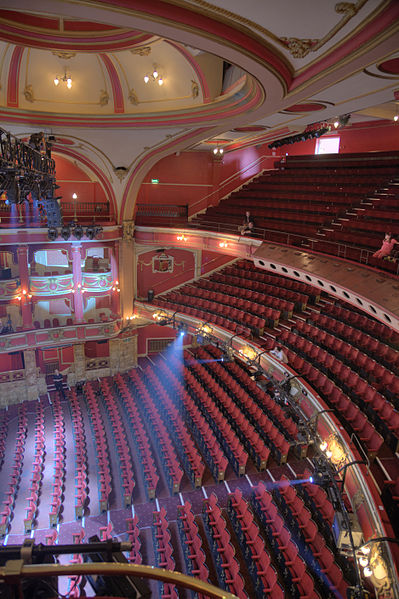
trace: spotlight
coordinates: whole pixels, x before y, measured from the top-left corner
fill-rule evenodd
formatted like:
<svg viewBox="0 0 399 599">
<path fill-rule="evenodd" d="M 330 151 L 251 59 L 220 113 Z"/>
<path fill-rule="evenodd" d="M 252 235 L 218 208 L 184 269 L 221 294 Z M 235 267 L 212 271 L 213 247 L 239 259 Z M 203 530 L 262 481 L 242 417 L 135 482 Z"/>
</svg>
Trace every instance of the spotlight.
<svg viewBox="0 0 399 599">
<path fill-rule="evenodd" d="M 178 323 L 177 326 L 177 330 L 180 336 L 181 337 L 182 337 L 188 332 L 188 328 L 187 324 L 183 323 Z"/>
<path fill-rule="evenodd" d="M 58 230 L 54 227 L 52 227 L 48 229 L 48 239 L 51 241 L 53 241 L 57 239 L 58 235 Z"/>
<path fill-rule="evenodd" d="M 91 240 L 93 240 L 95 236 L 95 231 L 93 226 L 88 226 L 86 229 L 86 237 Z"/>
<path fill-rule="evenodd" d="M 73 235 L 74 235 L 76 239 L 80 240 L 83 236 L 84 232 L 82 227 L 80 225 L 76 225 L 73 231 Z"/>
<path fill-rule="evenodd" d="M 71 235 L 71 231 L 69 226 L 68 225 L 64 225 L 61 230 L 61 235 L 66 242 L 69 239 Z"/>
</svg>

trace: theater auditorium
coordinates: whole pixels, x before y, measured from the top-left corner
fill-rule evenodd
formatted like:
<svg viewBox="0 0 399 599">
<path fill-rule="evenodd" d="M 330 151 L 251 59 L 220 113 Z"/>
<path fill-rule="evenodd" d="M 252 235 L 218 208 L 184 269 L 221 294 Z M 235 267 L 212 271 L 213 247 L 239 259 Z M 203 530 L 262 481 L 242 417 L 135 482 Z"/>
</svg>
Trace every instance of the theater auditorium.
<svg viewBox="0 0 399 599">
<path fill-rule="evenodd" d="M 0 0 L 0 598 L 115 597 L 178 599 L 399 599 L 399 3 L 395 0 L 284 0 L 280 2 L 221 0 Z"/>
</svg>

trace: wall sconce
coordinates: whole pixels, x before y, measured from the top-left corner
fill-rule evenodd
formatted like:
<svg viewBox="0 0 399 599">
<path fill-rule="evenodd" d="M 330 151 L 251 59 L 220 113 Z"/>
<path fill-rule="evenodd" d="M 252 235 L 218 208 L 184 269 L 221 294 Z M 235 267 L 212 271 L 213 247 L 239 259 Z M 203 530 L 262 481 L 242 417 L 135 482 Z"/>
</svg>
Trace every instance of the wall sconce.
<svg viewBox="0 0 399 599">
<path fill-rule="evenodd" d="M 53 81 L 54 81 L 54 85 L 57 87 L 60 83 L 62 80 L 65 84 L 66 83 L 67 88 L 70 89 L 72 88 L 72 79 L 70 74 L 67 74 L 66 70 L 65 69 L 64 75 L 61 77 L 57 75 L 56 76 Z"/>
<path fill-rule="evenodd" d="M 338 467 L 342 466 L 345 462 L 347 458 L 346 452 L 342 446 L 340 441 L 336 434 L 331 434 L 325 439 L 320 443 L 319 448 L 334 465 Z"/>
<path fill-rule="evenodd" d="M 250 346 L 246 345 L 238 350 L 239 355 L 240 354 L 246 359 L 250 362 L 254 361 L 258 355 L 256 351 L 252 348 Z"/>
<path fill-rule="evenodd" d="M 181 234 L 177 236 L 177 240 L 179 241 L 183 241 L 185 242 L 189 239 L 183 234 Z"/>
<path fill-rule="evenodd" d="M 163 77 L 159 72 L 157 67 L 154 63 L 153 68 L 153 72 L 144 76 L 144 80 L 145 84 L 147 84 L 151 81 L 158 82 L 158 85 L 161 86 L 164 84 L 164 79 Z"/>
<path fill-rule="evenodd" d="M 219 247 L 222 248 L 227 248 L 228 246 L 227 242 L 223 241 L 219 242 Z"/>
<path fill-rule="evenodd" d="M 117 280 L 116 280 L 112 288 L 112 291 L 118 291 L 116 292 L 120 293 L 119 281 Z"/>
<path fill-rule="evenodd" d="M 152 314 L 152 318 L 158 322 L 169 319 L 168 318 L 168 314 L 165 311 L 161 310 L 157 310 Z"/>
<path fill-rule="evenodd" d="M 358 562 L 362 569 L 364 577 L 369 578 L 372 584 L 379 590 L 388 590 L 391 586 L 391 582 L 388 567 L 382 553 L 382 547 L 376 538 L 376 541 L 370 540 L 371 548 L 368 544 L 358 548 L 357 555 Z"/>
</svg>

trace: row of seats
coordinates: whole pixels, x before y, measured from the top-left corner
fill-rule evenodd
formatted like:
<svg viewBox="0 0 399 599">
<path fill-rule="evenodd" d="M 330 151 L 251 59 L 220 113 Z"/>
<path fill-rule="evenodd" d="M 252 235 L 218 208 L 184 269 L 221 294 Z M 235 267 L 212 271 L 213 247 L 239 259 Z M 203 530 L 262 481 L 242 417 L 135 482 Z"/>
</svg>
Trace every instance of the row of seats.
<svg viewBox="0 0 399 599">
<path fill-rule="evenodd" d="M 399 373 L 399 356 L 398 351 L 382 341 L 378 340 L 375 336 L 365 332 L 341 320 L 325 314 L 315 312 L 308 318 L 308 322 L 316 325 L 359 348 L 359 350 L 363 352 L 384 365 L 388 369 Z"/>
<path fill-rule="evenodd" d="M 142 556 L 140 551 L 141 547 L 141 543 L 139 534 L 138 519 L 137 513 L 131 518 L 127 518 L 126 521 L 128 538 L 132 545 L 132 547 L 129 553 L 128 560 L 130 563 L 141 564 L 142 562 Z"/>
<path fill-rule="evenodd" d="M 190 394 L 200 411 L 207 421 L 219 441 L 235 472 L 239 475 L 245 474 L 245 469 L 248 459 L 248 454 L 245 450 L 237 435 L 222 412 L 215 404 L 214 399 L 210 397 L 204 388 L 205 384 L 199 375 L 197 379 L 191 371 L 188 369 L 184 371 L 184 377 Z"/>
<path fill-rule="evenodd" d="M 64 487 L 65 471 L 65 454 L 66 450 L 65 431 L 63 412 L 60 399 L 58 392 L 52 403 L 52 407 L 54 426 L 54 470 L 53 477 L 51 509 L 49 513 L 49 519 L 50 527 L 57 525 L 61 508 Z M 75 504 L 76 506 L 76 497 Z"/>
<path fill-rule="evenodd" d="M 87 382 L 85 386 L 84 393 L 86 401 L 92 429 L 94 434 L 94 438 L 97 460 L 97 464 L 98 468 L 97 473 L 99 485 L 99 498 L 100 510 L 103 512 L 108 510 L 109 504 L 109 497 L 112 491 L 111 482 L 111 476 L 107 438 L 103 421 L 97 397 L 92 382 Z"/>
<path fill-rule="evenodd" d="M 273 438 L 271 431 L 272 425 L 265 415 L 263 423 L 256 423 L 256 420 L 251 421 L 234 401 L 230 395 L 222 388 L 214 376 L 207 371 L 204 365 L 194 362 L 190 369 L 194 372 L 198 374 L 203 389 L 208 396 L 200 399 L 209 410 L 212 401 L 231 427 L 243 447 L 251 457 L 259 470 L 266 469 L 270 453 L 270 449 L 266 443 L 266 439 Z M 219 414 L 214 409 L 211 416 L 218 418 Z M 261 435 L 258 431 L 268 431 L 268 434 Z M 204 360 L 211 357 L 204 352 Z M 201 353 L 198 357 L 201 359 Z"/>
<path fill-rule="evenodd" d="M 202 546 L 202 542 L 192 509 L 191 503 L 187 501 L 183 504 L 178 506 L 177 511 L 177 520 L 182 548 L 186 566 L 187 573 L 198 578 L 208 583 L 209 571 L 206 562 L 205 553 Z"/>
<path fill-rule="evenodd" d="M 0 469 L 2 465 L 4 460 L 6 447 L 6 441 L 9 421 L 7 412 L 6 412 L 2 414 L 2 418 L 0 424 Z"/>
<path fill-rule="evenodd" d="M 279 297 L 275 297 L 271 292 L 275 293 L 275 289 L 270 286 L 264 285 L 264 289 L 257 291 L 245 287 L 240 277 L 214 274 L 206 291 L 205 289 L 202 295 L 217 302 L 227 303 L 245 311 L 257 314 L 263 317 L 269 322 L 273 322 L 280 317 L 280 312 L 286 317 L 291 317 L 295 307 L 294 302 Z M 247 287 L 253 287 L 252 281 Z M 214 291 L 209 291 L 209 285 Z M 226 302 L 226 295 L 230 298 Z M 232 301 L 231 296 L 233 296 L 234 302 Z M 259 284 L 259 288 L 263 284 Z"/>
<path fill-rule="evenodd" d="M 152 452 L 149 437 L 144 426 L 136 403 L 133 399 L 130 390 L 122 376 L 119 373 L 114 376 L 114 389 L 121 402 L 124 407 L 126 417 L 130 427 L 130 437 L 133 441 L 139 458 L 139 463 L 141 467 L 147 495 L 149 499 L 155 498 L 156 493 L 156 489 L 159 479 Z"/>
<path fill-rule="evenodd" d="M 181 480 L 183 476 L 183 472 L 178 461 L 173 444 L 164 424 L 160 417 L 156 406 L 143 380 L 143 377 L 139 375 L 137 371 L 133 370 L 129 372 L 130 383 L 141 401 L 139 407 L 142 415 L 149 424 L 154 434 L 152 439 L 158 450 L 158 454 L 163 464 L 167 482 L 171 492 L 176 493 L 180 491 Z"/>
<path fill-rule="evenodd" d="M 248 570 L 251 576 L 256 595 L 259 599 L 263 599 L 266 595 L 277 599 L 285 597 L 284 592 L 278 581 L 277 573 L 271 562 L 269 553 L 265 550 L 265 544 L 263 539 L 259 533 L 259 529 L 249 508 L 248 504 L 243 498 L 241 489 L 237 488 L 233 493 L 229 494 L 227 510 L 247 565 Z"/>
<path fill-rule="evenodd" d="M 180 365 L 177 360 L 170 359 L 171 367 L 170 369 L 163 359 L 158 362 L 160 371 L 168 380 L 173 393 L 181 401 L 180 408 L 186 420 L 190 425 L 190 429 L 214 478 L 218 482 L 224 480 L 226 471 L 228 464 L 228 460 L 221 446 L 215 436 L 212 429 L 183 385 L 181 380 L 177 378 L 172 369 L 175 365 L 175 372 L 179 372 Z"/>
<path fill-rule="evenodd" d="M 298 320 L 295 326 L 295 330 L 304 338 L 317 343 L 319 347 L 324 348 L 356 372 L 351 374 L 342 368 L 338 373 L 335 369 L 335 375 L 345 382 L 346 377 L 350 376 L 354 379 L 351 384 L 347 384 L 348 387 L 353 387 L 358 390 L 360 384 L 362 392 L 366 389 L 365 382 L 359 380 L 359 373 L 371 386 L 380 390 L 390 398 L 397 397 L 399 392 L 399 377 L 383 365 L 355 347 L 351 344 L 332 334 L 309 323 Z"/>
<path fill-rule="evenodd" d="M 241 259 L 223 269 L 222 274 L 231 274 L 262 283 L 269 284 L 278 289 L 276 294 L 280 296 L 284 289 L 291 290 L 303 295 L 299 298 L 304 308 L 307 303 L 313 304 L 319 301 L 320 297 L 320 289 L 306 283 L 285 277 L 277 274 L 271 273 L 259 268 L 250 260 Z M 297 301 L 297 298 L 293 296 L 286 296 L 293 301 Z"/>
<path fill-rule="evenodd" d="M 251 399 L 251 405 L 258 415 L 257 408 L 260 408 L 283 434 L 289 439 L 295 441 L 298 439 L 298 426 L 291 416 L 287 416 L 285 411 L 280 404 L 275 401 L 270 395 L 261 389 L 258 385 L 240 365 L 236 361 L 226 362 L 223 367 L 218 363 L 213 361 L 208 363 L 208 367 L 217 372 L 219 376 L 238 399 L 243 398 L 243 390 Z M 206 347 L 207 352 L 212 356 L 218 360 L 222 357 L 222 349 L 211 345 Z"/>
<path fill-rule="evenodd" d="M 293 599 L 298 599 L 305 597 L 312 599 L 320 599 L 320 596 L 315 587 L 315 583 L 312 577 L 307 571 L 306 565 L 299 553 L 298 547 L 293 540 L 289 529 L 285 526 L 283 517 L 281 516 L 272 496 L 266 489 L 264 483 L 260 482 L 254 489 L 251 496 L 251 503 L 259 520 L 262 525 L 271 555 L 278 568 L 279 574 L 284 583 L 284 587 Z"/>
<path fill-rule="evenodd" d="M 371 457 L 375 457 L 382 445 L 384 440 L 357 404 L 353 401 L 339 388 L 340 382 L 335 376 L 334 365 L 336 361 L 338 366 L 343 364 L 323 350 L 316 347 L 320 360 L 323 351 L 326 355 L 326 359 L 333 359 L 332 365 L 318 363 L 314 357 L 297 348 L 298 336 L 286 330 L 280 334 L 280 338 L 289 349 L 288 354 L 289 362 L 296 371 L 306 378 L 309 382 L 326 401 L 331 406 L 336 408 L 344 419 L 344 425 L 349 428 L 349 432 L 357 434 Z M 336 384 L 322 371 L 323 367 L 334 380 Z M 315 346 L 311 344 L 310 350 Z"/>
<path fill-rule="evenodd" d="M 132 503 L 132 496 L 135 485 L 134 475 L 130 450 L 127 440 L 126 430 L 124 424 L 124 420 L 120 412 L 111 387 L 112 379 L 102 379 L 100 382 L 100 388 L 105 405 L 111 422 L 113 438 L 120 466 L 119 471 L 123 493 L 124 507 L 130 507 Z"/>
<path fill-rule="evenodd" d="M 235 556 L 235 549 L 231 542 L 231 538 L 226 526 L 226 522 L 222 515 L 221 510 L 218 504 L 216 495 L 212 493 L 209 498 L 205 499 L 203 505 L 203 514 L 204 522 L 210 546 L 215 563 L 219 584 L 225 589 L 236 595 L 240 599 L 248 599 L 248 596 L 244 589 L 244 582 L 240 572 L 239 564 Z"/>
<path fill-rule="evenodd" d="M 173 303 L 167 299 L 155 298 L 154 303 L 158 306 L 172 311 L 173 312 L 181 312 L 202 320 L 205 322 L 212 323 L 217 326 L 238 334 L 242 337 L 246 338 L 250 336 L 252 332 L 249 327 L 228 318 L 223 317 L 205 310 L 193 308 L 180 303 Z"/>
<path fill-rule="evenodd" d="M 301 497 L 297 494 L 296 489 L 284 475 L 279 485 L 274 488 L 273 493 L 274 500 L 280 512 L 284 514 L 285 523 L 289 526 L 290 530 L 296 537 L 300 554 L 315 575 L 322 574 L 318 580 L 318 585 L 322 591 L 323 597 L 330 597 L 334 599 L 335 591 L 345 598 L 348 585 L 344 579 L 342 570 L 335 561 L 334 554 L 327 545 L 314 520 L 313 515 L 305 505 Z"/>
<path fill-rule="evenodd" d="M 354 310 L 339 304 L 340 303 L 329 303 L 324 306 L 324 311 L 331 316 L 363 331 L 390 345 L 395 349 L 399 349 L 399 333 L 395 331 L 392 327 L 386 325 L 376 320 L 370 318 L 363 313 Z"/>
<path fill-rule="evenodd" d="M 254 396 L 250 395 L 229 377 L 228 373 L 217 364 L 211 361 L 213 356 L 200 347 L 197 352 L 197 356 L 204 365 L 194 366 L 198 373 L 206 369 L 212 373 L 212 378 L 205 373 L 200 376 L 205 381 L 207 390 L 211 390 L 213 396 L 217 403 L 228 417 L 231 423 L 259 470 L 266 468 L 268 455 L 271 452 L 276 461 L 282 464 L 287 461 L 288 453 L 294 442 L 289 436 L 286 431 L 281 429 L 270 416 L 266 410 L 261 408 L 254 400 Z M 213 384 L 216 379 L 217 386 Z M 247 443 L 250 438 L 252 443 Z"/>
<path fill-rule="evenodd" d="M 149 384 L 149 388 L 153 393 L 153 397 L 157 399 L 158 411 L 167 427 L 170 434 L 174 441 L 185 469 L 194 487 L 201 487 L 205 467 L 200 454 L 197 449 L 175 404 L 172 391 L 167 384 L 165 379 L 161 380 L 158 374 L 150 368 L 145 369 L 146 378 Z"/>
<path fill-rule="evenodd" d="M 71 410 L 72 424 L 72 429 L 75 451 L 75 519 L 83 518 L 85 506 L 87 498 L 88 480 L 88 470 L 87 451 L 84 424 L 82 411 L 78 397 L 73 387 L 69 393 L 69 400 L 68 404 Z M 57 501 L 57 510 L 54 516 L 54 520 L 53 524 L 57 524 L 59 506 Z M 52 517 L 50 512 L 50 518 Z"/>
<path fill-rule="evenodd" d="M 173 571 L 175 568 L 175 562 L 172 556 L 173 552 L 171 541 L 171 537 L 166 516 L 166 509 L 163 507 L 158 511 L 153 512 L 153 542 L 155 550 L 155 554 L 156 564 L 158 567 Z M 159 583 L 161 599 L 178 599 L 179 595 L 174 585 L 164 582 Z"/>
<path fill-rule="evenodd" d="M 24 520 L 24 529 L 25 533 L 29 533 L 31 530 L 36 517 L 41 489 L 45 454 L 44 410 L 42 404 L 38 402 L 36 406 L 35 431 L 35 443 L 32 467 L 32 476 L 30 480 L 30 485 L 28 491 L 29 496 L 25 499 L 28 501 L 28 506 L 26 512 L 26 516 Z"/>
</svg>

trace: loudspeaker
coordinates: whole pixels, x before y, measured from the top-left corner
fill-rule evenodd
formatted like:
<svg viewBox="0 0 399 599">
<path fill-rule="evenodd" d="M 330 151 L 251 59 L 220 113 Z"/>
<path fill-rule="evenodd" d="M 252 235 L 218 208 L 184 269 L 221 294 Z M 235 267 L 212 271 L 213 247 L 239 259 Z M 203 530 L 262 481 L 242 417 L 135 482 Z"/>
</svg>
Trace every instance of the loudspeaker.
<svg viewBox="0 0 399 599">
<path fill-rule="evenodd" d="M 152 302 L 154 298 L 154 290 L 150 289 L 148 291 L 148 296 L 147 298 L 149 303 L 153 303 Z"/>
</svg>

